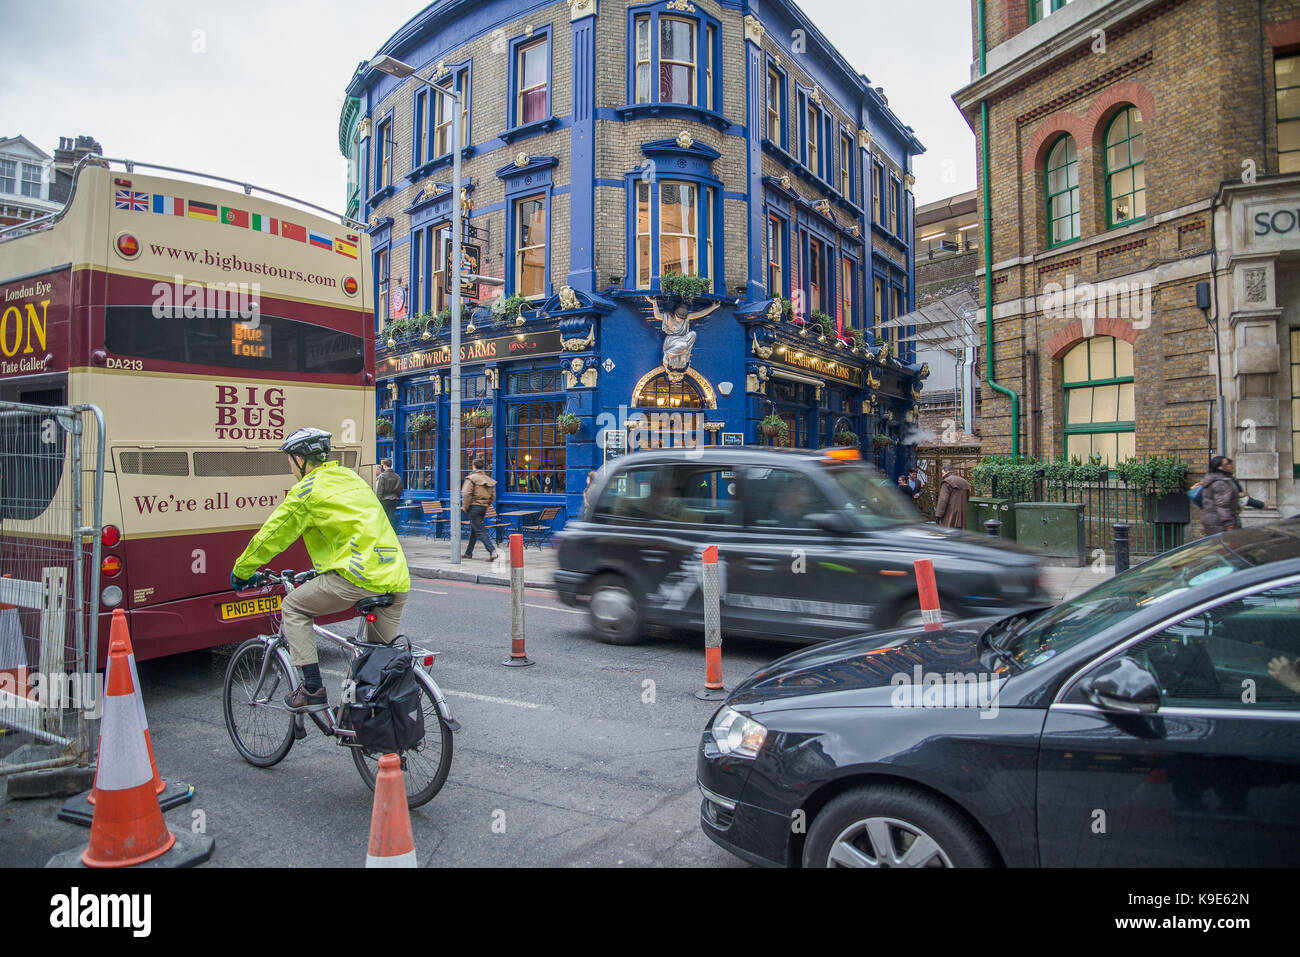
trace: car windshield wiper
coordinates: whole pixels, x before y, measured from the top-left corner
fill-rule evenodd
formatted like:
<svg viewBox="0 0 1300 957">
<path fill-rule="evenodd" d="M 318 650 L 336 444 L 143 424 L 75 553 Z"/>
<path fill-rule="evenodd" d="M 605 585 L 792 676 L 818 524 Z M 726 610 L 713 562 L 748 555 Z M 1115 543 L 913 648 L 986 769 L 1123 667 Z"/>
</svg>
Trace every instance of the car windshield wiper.
<svg viewBox="0 0 1300 957">
<path fill-rule="evenodd" d="M 981 635 L 981 639 L 994 654 L 1011 664 L 1018 670 L 1023 670 L 1024 666 L 1012 656 L 1006 648 L 1006 643 L 1018 636 L 1029 623 L 1030 615 L 1020 614 L 1011 616 L 994 623 Z"/>
</svg>

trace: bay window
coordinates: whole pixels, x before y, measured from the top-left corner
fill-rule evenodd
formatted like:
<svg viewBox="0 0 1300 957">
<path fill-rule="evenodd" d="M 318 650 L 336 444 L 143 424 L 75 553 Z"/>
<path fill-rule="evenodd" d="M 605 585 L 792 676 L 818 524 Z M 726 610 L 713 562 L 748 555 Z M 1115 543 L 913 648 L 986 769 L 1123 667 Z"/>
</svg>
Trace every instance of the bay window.
<svg viewBox="0 0 1300 957">
<path fill-rule="evenodd" d="M 716 214 L 717 191 L 713 186 L 684 181 L 663 180 L 649 183 L 638 180 L 636 186 L 635 236 L 636 288 L 650 288 L 654 277 L 671 273 L 711 277 L 713 253 L 712 227 Z"/>
<path fill-rule="evenodd" d="M 673 104 L 711 111 L 716 110 L 719 93 L 720 24 L 694 7 L 683 5 L 680 11 L 635 9 L 630 13 L 629 32 L 629 96 L 632 104 Z"/>
</svg>

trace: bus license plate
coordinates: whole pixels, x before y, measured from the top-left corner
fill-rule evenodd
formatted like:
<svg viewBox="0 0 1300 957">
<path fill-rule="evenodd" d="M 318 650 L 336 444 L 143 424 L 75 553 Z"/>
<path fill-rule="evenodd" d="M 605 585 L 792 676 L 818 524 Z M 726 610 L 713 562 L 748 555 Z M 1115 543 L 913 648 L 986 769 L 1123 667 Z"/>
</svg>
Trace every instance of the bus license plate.
<svg viewBox="0 0 1300 957">
<path fill-rule="evenodd" d="M 221 616 L 223 620 L 228 620 L 264 614 L 279 610 L 281 596 L 277 595 L 269 596 L 223 603 L 221 607 Z"/>
</svg>

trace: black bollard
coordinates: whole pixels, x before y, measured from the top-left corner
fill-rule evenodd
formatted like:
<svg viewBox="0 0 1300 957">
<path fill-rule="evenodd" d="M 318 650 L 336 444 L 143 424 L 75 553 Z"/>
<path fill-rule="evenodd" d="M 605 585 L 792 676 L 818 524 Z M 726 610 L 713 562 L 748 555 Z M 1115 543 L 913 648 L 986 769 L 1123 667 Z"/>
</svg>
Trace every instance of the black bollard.
<svg viewBox="0 0 1300 957">
<path fill-rule="evenodd" d="M 991 537 L 1000 537 L 1001 522 L 996 519 L 988 519 L 984 524 L 987 534 Z"/>
<path fill-rule="evenodd" d="M 1113 523 L 1115 555 L 1115 575 L 1121 574 L 1130 568 L 1130 541 L 1129 536 L 1131 525 L 1120 523 Z"/>
</svg>

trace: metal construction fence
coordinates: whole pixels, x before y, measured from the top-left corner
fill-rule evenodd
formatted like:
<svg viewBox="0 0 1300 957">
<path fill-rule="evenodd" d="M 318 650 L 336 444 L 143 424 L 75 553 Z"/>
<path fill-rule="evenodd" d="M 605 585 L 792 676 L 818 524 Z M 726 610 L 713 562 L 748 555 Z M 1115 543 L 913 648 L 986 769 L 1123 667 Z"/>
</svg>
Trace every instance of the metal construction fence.
<svg viewBox="0 0 1300 957">
<path fill-rule="evenodd" d="M 1130 524 L 1130 552 L 1133 556 L 1152 557 L 1184 544 L 1189 521 L 1160 521 L 1163 510 L 1158 499 L 1147 491 L 1129 486 L 1117 478 L 1096 482 L 1064 483 L 1038 477 L 1030 495 L 1006 493 L 994 480 L 992 498 L 1008 498 L 1018 502 L 1075 503 L 1083 505 L 1085 548 L 1089 556 L 1097 549 L 1105 550 L 1108 562 L 1114 559 L 1114 524 Z M 1196 518 L 1190 513 L 1190 500 L 1180 500 L 1176 494 L 1173 511 L 1184 510 L 1188 519 Z"/>
<path fill-rule="evenodd" d="M 96 406 L 41 406 L 0 401 L 0 583 L 0 758 L 0 776 L 48 767 L 91 763 L 92 725 L 103 698 L 96 673 L 100 542 L 104 477 L 104 416 Z M 15 751 L 26 743 L 38 746 Z"/>
</svg>

